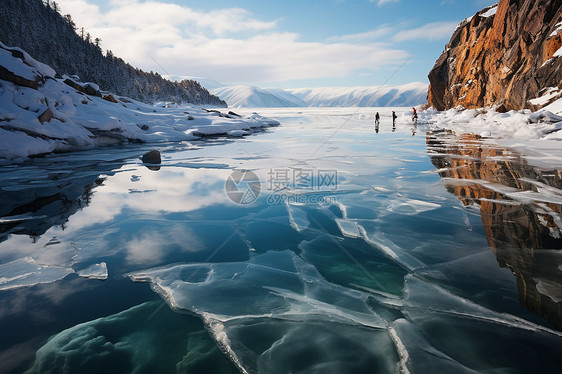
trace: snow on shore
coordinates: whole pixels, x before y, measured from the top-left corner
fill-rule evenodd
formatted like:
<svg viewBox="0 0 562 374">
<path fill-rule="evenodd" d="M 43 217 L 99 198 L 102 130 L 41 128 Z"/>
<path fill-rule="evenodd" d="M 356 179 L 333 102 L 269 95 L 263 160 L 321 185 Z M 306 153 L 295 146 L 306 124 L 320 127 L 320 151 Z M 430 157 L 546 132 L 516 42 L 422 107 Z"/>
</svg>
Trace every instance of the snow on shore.
<svg viewBox="0 0 562 374">
<path fill-rule="evenodd" d="M 126 98 L 102 94 L 96 84 L 88 83 L 84 84 L 68 77 L 56 78 L 53 69 L 36 61 L 19 48 L 10 48 L 0 43 L 0 71 L 6 79 L 0 79 L 0 158 L 9 160 L 58 151 L 68 151 L 121 143 L 131 141 L 154 142 L 188 140 L 203 136 L 220 135 L 240 136 L 250 133 L 253 129 L 279 125 L 278 121 L 256 115 L 241 117 L 234 113 L 222 113 L 217 110 L 208 110 L 186 105 L 165 104 L 149 105 Z"/>
<path fill-rule="evenodd" d="M 480 135 L 484 139 L 490 139 L 504 146 L 522 150 L 529 155 L 529 159 L 538 166 L 559 168 L 562 163 L 562 98 L 534 113 L 529 110 L 513 111 L 506 113 L 499 113 L 492 109 L 472 109 L 466 110 L 461 108 L 438 112 L 431 108 L 419 114 L 419 122 L 426 130 L 431 131 L 445 129 L 451 130 L 458 134 L 468 133 Z"/>
</svg>

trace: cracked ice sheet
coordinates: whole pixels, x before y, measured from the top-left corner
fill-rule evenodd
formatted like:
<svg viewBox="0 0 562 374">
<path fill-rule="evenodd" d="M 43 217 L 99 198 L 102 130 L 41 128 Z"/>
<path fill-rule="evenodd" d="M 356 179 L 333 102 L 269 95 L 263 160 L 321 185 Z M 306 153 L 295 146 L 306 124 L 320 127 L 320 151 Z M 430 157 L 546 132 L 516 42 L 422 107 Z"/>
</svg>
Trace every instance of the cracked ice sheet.
<svg viewBox="0 0 562 374">
<path fill-rule="evenodd" d="M 426 318 L 429 315 L 435 313 L 479 321 L 500 326 L 530 331 L 537 334 L 547 334 L 558 338 L 562 337 L 562 332 L 557 331 L 545 326 L 539 325 L 516 316 L 506 313 L 498 313 L 459 296 L 455 295 L 436 285 L 425 281 L 413 275 L 406 275 L 404 291 L 404 311 L 410 320 L 414 321 Z"/>
<path fill-rule="evenodd" d="M 382 305 L 400 310 L 405 318 L 399 318 L 389 324 L 389 332 L 399 352 L 401 372 L 410 373 L 440 372 L 453 373 L 510 371 L 515 373 L 540 372 L 559 372 L 552 366 L 551 357 L 560 357 L 562 350 L 560 343 L 562 333 L 545 326 L 535 324 L 522 318 L 506 313 L 498 313 L 449 292 L 414 275 L 406 275 L 403 299 L 389 299 L 376 295 L 372 296 Z M 537 346 L 541 348 L 530 361 L 528 353 L 529 346 Z"/>
<path fill-rule="evenodd" d="M 79 324 L 64 330 L 51 337 L 37 352 L 33 364 L 25 374 L 63 371 L 71 373 L 106 373 L 110 372 L 131 373 L 167 373 L 176 372 L 180 373 L 196 371 L 214 364 L 220 364 L 231 372 L 236 370 L 220 352 L 199 321 L 173 312 L 160 301 L 150 301 L 112 315 Z"/>
<path fill-rule="evenodd" d="M 175 309 L 191 311 L 200 315 L 210 328 L 215 338 L 244 372 L 256 372 L 280 365 L 288 372 L 322 372 L 327 366 L 344 368 L 350 365 L 363 368 L 376 362 L 390 372 L 396 360 L 387 358 L 397 355 L 386 329 L 386 322 L 366 304 L 368 294 L 332 284 L 323 279 L 315 268 L 290 251 L 275 252 L 271 251 L 245 262 L 206 264 L 190 264 L 133 272 L 128 276 L 135 281 L 146 281 Z M 291 358 L 298 353 L 304 355 L 301 359 L 304 366 L 288 368 L 287 365 L 297 365 Z M 310 344 L 310 330 L 315 330 L 314 338 L 319 344 L 318 348 Z M 337 348 L 343 345 L 353 346 L 350 352 Z M 255 331 L 261 334 L 259 341 L 253 338 Z"/>
<path fill-rule="evenodd" d="M 108 273 L 107 264 L 104 262 L 98 264 L 94 264 L 84 269 L 77 272 L 80 277 L 91 279 L 104 280 L 108 279 Z"/>
<path fill-rule="evenodd" d="M 74 272 L 71 268 L 45 265 L 37 263 L 32 257 L 26 257 L 4 264 L 0 264 L 0 291 L 32 286 L 44 283 L 51 283 L 59 280 Z"/>
<path fill-rule="evenodd" d="M 390 324 L 389 331 L 400 355 L 400 368 L 403 373 L 428 372 L 464 373 L 473 372 L 511 372 L 516 373 L 539 372 L 558 372 L 558 368 L 552 367 L 551 357 L 559 357 L 562 352 L 560 344 L 561 333 L 549 328 L 506 313 L 498 313 L 455 295 L 439 287 L 409 274 L 405 282 L 404 299 L 388 299 L 378 296 L 373 297 L 382 304 L 401 311 L 405 318 L 399 318 Z M 533 359 L 529 360 L 529 346 L 541 347 Z"/>
</svg>

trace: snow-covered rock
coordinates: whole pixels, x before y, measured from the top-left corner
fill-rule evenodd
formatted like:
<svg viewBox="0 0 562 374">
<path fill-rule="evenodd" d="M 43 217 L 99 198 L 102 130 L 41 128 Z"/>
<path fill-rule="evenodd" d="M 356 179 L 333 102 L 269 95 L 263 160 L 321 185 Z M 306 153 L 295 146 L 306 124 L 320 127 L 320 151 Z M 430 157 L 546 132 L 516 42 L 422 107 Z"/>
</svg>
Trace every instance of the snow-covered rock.
<svg viewBox="0 0 562 374">
<path fill-rule="evenodd" d="M 420 113 L 420 121 L 432 130 L 445 128 L 461 133 L 473 133 L 477 134 L 486 133 L 495 138 L 507 138 L 515 140 L 539 140 L 545 138 L 562 140 L 562 132 L 557 130 L 562 129 L 562 116 L 543 110 L 533 113 L 529 110 L 513 111 L 506 113 L 501 113 L 491 109 L 476 109 L 460 110 L 456 108 L 441 112 L 431 109 Z"/>
<path fill-rule="evenodd" d="M 527 159 L 537 166 L 558 169 L 562 161 L 562 150 L 560 146 L 562 139 L 562 99 L 559 99 L 544 109 L 534 113 L 527 109 L 519 111 L 510 111 L 506 113 L 501 113 L 492 109 L 470 109 L 466 110 L 457 108 L 439 112 L 432 108 L 419 113 L 419 124 L 426 130 L 430 131 L 446 129 L 459 134 L 477 134 L 494 142 L 515 149 L 521 149 L 532 155 Z M 408 121 L 406 117 L 401 121 Z"/>
</svg>

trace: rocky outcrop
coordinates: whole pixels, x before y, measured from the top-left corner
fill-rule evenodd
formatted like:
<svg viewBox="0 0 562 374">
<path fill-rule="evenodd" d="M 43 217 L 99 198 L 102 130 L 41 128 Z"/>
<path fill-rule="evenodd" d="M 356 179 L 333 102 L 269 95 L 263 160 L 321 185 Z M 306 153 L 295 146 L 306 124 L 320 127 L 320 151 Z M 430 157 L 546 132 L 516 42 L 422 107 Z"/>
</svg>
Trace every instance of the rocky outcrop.
<svg viewBox="0 0 562 374">
<path fill-rule="evenodd" d="M 88 95 L 93 96 L 102 97 L 101 93 L 98 86 L 93 84 L 94 83 L 89 83 L 81 84 L 69 78 L 64 79 L 64 83 L 80 92 L 84 93 Z"/>
<path fill-rule="evenodd" d="M 141 159 L 143 163 L 154 164 L 161 164 L 161 155 L 159 151 L 157 150 L 151 150 L 143 155 Z"/>
<path fill-rule="evenodd" d="M 440 111 L 460 106 L 467 108 L 501 106 L 505 110 L 519 110 L 525 108 L 537 110 L 562 96 L 562 14 L 562 0 L 501 0 L 497 6 L 487 8 L 461 23 L 454 32 L 451 40 L 429 74 L 430 85 L 428 95 L 428 103 Z M 529 101 L 543 96 L 548 91 L 548 99 Z"/>
<path fill-rule="evenodd" d="M 0 51 L 3 55 L 0 61 L 5 63 L 9 59 L 6 59 L 6 54 L 11 54 L 12 57 L 16 59 L 20 59 L 25 66 L 20 67 L 20 72 L 14 72 L 0 62 L 0 79 L 11 82 L 17 85 L 36 89 L 44 83 L 44 77 L 26 60 L 26 56 L 21 50 L 14 48 L 9 48 L 0 43 Z M 22 75 L 22 67 L 24 71 Z"/>
<path fill-rule="evenodd" d="M 118 102 L 113 95 L 109 94 L 105 94 L 107 95 L 103 95 L 102 98 L 107 101 L 113 102 L 114 103 L 118 103 Z"/>
<path fill-rule="evenodd" d="M 43 124 L 46 122 L 50 122 L 53 117 L 53 113 L 50 108 L 47 108 L 43 113 L 38 116 L 38 119 L 41 124 Z"/>
<path fill-rule="evenodd" d="M 12 72 L 5 68 L 4 66 L 0 65 L 0 80 L 4 80 L 15 84 L 21 86 L 37 89 L 39 84 L 39 77 L 34 80 L 27 79 Z"/>
</svg>

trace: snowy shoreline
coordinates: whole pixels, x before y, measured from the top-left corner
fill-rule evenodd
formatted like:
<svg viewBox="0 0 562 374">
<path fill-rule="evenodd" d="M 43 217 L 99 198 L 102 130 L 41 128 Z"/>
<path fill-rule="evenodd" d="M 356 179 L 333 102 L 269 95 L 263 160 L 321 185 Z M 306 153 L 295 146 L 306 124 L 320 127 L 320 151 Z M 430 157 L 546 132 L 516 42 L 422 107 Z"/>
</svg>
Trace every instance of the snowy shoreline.
<svg viewBox="0 0 562 374">
<path fill-rule="evenodd" d="M 562 107 L 562 100 L 559 100 L 534 113 L 529 110 L 513 111 L 506 113 L 500 113 L 492 109 L 481 108 L 477 109 L 452 109 L 440 112 L 431 108 L 418 113 L 420 125 L 425 131 L 450 130 L 458 135 L 465 134 L 474 134 L 478 136 L 484 141 L 489 141 L 501 146 L 513 149 L 525 154 L 527 159 L 535 165 L 539 167 L 559 169 L 562 164 L 562 115 L 555 113 L 561 113 Z"/>
<path fill-rule="evenodd" d="M 199 139 L 206 136 L 221 135 L 237 137 L 247 135 L 256 129 L 280 125 L 278 121 L 263 117 L 256 113 L 244 117 L 232 112 L 224 113 L 214 109 L 197 108 L 191 105 L 180 105 L 165 103 L 151 105 L 100 91 L 95 83 L 80 83 L 75 77 L 59 76 L 50 67 L 35 60 L 21 49 L 7 47 L 0 43 L 0 120 L 0 162 L 14 162 L 19 159 L 51 153 L 89 149 L 100 146 L 133 142 L 153 143 Z"/>
</svg>

